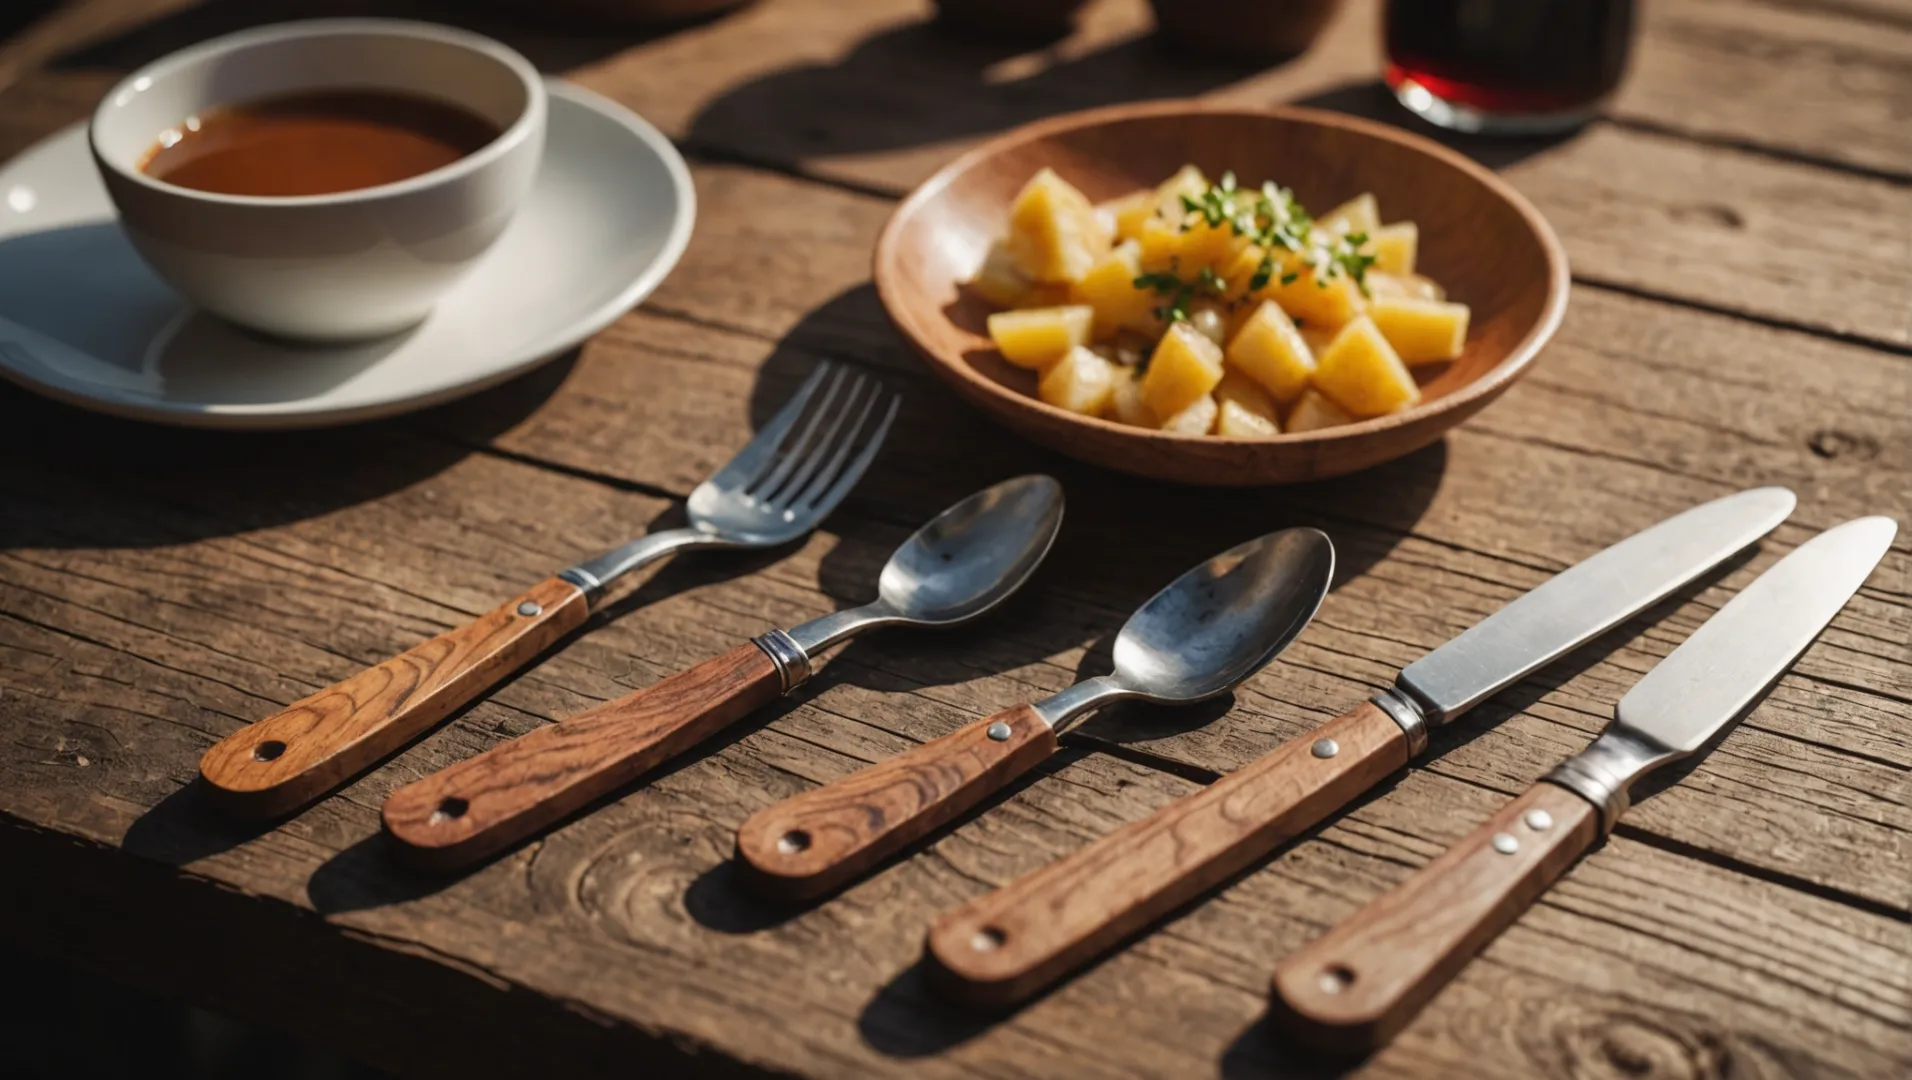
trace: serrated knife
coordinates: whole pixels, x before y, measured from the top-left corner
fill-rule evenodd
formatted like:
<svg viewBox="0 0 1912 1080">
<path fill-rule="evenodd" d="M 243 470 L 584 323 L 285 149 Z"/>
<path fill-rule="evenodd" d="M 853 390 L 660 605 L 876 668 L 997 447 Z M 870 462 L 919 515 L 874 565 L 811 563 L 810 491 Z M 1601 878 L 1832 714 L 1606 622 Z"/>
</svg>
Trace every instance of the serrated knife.
<svg viewBox="0 0 1912 1080">
<path fill-rule="evenodd" d="M 1395 685 L 1356 708 L 1160 811 L 942 917 L 930 930 L 925 950 L 945 992 L 978 1004 L 999 1005 L 1021 1000 L 1166 913 L 1182 905 L 1316 823 L 1422 753 L 1430 726 L 1445 723 L 1512 683 L 1672 593 L 1766 534 L 1788 516 L 1796 501 L 1790 490 L 1773 487 L 1746 491 L 1694 507 L 1593 555 L 1540 585 L 1400 672 Z"/>
<path fill-rule="evenodd" d="M 1893 519 L 1869 516 L 1829 529 L 1788 555 L 1732 599 L 1624 695 L 1608 728 L 1586 749 L 1568 760 L 1429 865 L 1279 966 L 1273 983 L 1284 1021 L 1305 1040 L 1333 1049 L 1366 1050 L 1386 1042 L 1479 950 L 1522 912 L 1626 811 L 1631 784 L 1660 765 L 1696 754 L 1738 717 L 1790 666 L 1858 590 L 1891 545 L 1897 527 Z"/>
</svg>

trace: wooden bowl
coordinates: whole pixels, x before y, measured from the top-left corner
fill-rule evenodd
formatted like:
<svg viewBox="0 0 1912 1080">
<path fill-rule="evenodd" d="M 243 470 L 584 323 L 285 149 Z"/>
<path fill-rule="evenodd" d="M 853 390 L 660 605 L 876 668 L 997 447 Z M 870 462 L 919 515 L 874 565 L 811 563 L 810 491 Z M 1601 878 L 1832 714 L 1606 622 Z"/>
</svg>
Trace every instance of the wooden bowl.
<svg viewBox="0 0 1912 1080">
<path fill-rule="evenodd" d="M 1492 401 L 1524 372 L 1556 329 L 1567 302 L 1569 279 L 1565 253 L 1549 225 L 1525 199 L 1476 163 L 1433 142 L 1384 125 L 1324 111 L 1163 102 L 1124 105 L 1052 118 L 1012 131 L 960 157 L 921 185 L 898 207 L 876 244 L 874 282 L 891 321 L 958 394 L 1035 443 L 1129 474 L 1194 484 L 1230 486 L 1296 482 L 1351 473 L 1418 450 Z M 1098 201 L 1157 183 L 1188 161 L 1214 176 L 1231 169 L 1249 186 L 1270 179 L 1294 189 L 1303 204 L 1319 212 L 1363 191 L 1375 192 L 1385 220 L 1414 219 L 1420 228 L 1419 268 L 1473 310 L 1464 355 L 1447 365 L 1419 369 L 1424 401 L 1404 412 L 1326 430 L 1258 439 L 1173 435 L 1066 412 L 1034 398 L 1035 374 L 1006 364 L 985 335 L 986 302 L 959 286 L 973 275 L 991 243 L 1005 233 L 1008 207 L 1025 180 L 1047 164 Z"/>
</svg>

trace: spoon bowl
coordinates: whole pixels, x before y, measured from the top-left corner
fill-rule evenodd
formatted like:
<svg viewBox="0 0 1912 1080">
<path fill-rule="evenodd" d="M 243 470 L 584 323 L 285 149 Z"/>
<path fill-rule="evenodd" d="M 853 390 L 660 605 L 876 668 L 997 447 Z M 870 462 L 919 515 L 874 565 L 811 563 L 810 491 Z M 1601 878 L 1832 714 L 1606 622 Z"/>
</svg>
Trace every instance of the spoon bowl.
<svg viewBox="0 0 1912 1080">
<path fill-rule="evenodd" d="M 1114 682 L 1132 695 L 1167 704 L 1195 702 L 1224 693 L 1255 673 L 1291 642 L 1310 621 L 1332 582 L 1335 561 L 1332 544 L 1325 534 L 1313 528 L 1296 528 L 1265 535 L 1215 556 L 1176 579 L 1132 614 L 1113 646 Z"/>
<path fill-rule="evenodd" d="M 1046 475 L 1027 475 L 998 483 L 963 499 L 920 528 L 894 552 L 879 576 L 879 598 L 871 604 L 826 615 L 789 629 L 787 638 L 808 657 L 867 628 L 886 625 L 951 626 L 980 617 L 1019 589 L 1042 562 L 1060 529 L 1064 508 L 1061 484 Z"/>
<path fill-rule="evenodd" d="M 948 625 L 979 617 L 1018 589 L 1042 562 L 1060 527 L 1065 506 L 1059 482 L 1045 475 L 1028 475 L 1005 481 L 965 498 L 922 527 L 894 553 L 879 576 L 880 601 L 911 623 Z"/>
</svg>

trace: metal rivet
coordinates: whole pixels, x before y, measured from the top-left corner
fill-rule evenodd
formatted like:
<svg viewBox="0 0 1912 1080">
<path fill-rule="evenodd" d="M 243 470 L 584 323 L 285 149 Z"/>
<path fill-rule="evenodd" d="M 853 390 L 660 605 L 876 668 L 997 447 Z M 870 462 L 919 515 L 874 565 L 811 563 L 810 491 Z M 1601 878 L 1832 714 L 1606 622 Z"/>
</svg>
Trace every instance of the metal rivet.
<svg viewBox="0 0 1912 1080">
<path fill-rule="evenodd" d="M 989 739 L 999 742 L 1007 741 L 1012 734 L 1010 726 L 1005 722 L 998 721 L 989 726 L 986 732 Z"/>
<path fill-rule="evenodd" d="M 1331 738 L 1321 738 L 1312 743 L 1311 752 L 1314 757 L 1324 759 L 1334 757 L 1338 752 L 1338 744 Z"/>
<path fill-rule="evenodd" d="M 542 613 L 542 606 L 533 600 L 527 600 L 518 605 L 517 610 L 518 615 L 529 617 L 536 616 Z"/>
<path fill-rule="evenodd" d="M 1519 841 L 1512 835 L 1504 832 L 1495 834 L 1491 844 L 1498 853 L 1509 855 L 1516 853 L 1519 848 Z"/>
<path fill-rule="evenodd" d="M 1317 985 L 1325 994 L 1339 994 L 1354 982 L 1354 974 L 1348 967 L 1338 965 L 1324 970 L 1318 978 Z"/>
<path fill-rule="evenodd" d="M 973 949 L 980 952 L 987 952 L 992 951 L 1000 947 L 1006 939 L 1005 934 L 999 929 L 992 927 L 985 927 L 974 934 L 971 943 Z"/>
<path fill-rule="evenodd" d="M 1526 813 L 1523 820 L 1528 827 L 1535 831 L 1544 831 L 1551 828 L 1553 824 L 1553 820 L 1550 814 L 1542 809 L 1533 809 Z"/>
</svg>

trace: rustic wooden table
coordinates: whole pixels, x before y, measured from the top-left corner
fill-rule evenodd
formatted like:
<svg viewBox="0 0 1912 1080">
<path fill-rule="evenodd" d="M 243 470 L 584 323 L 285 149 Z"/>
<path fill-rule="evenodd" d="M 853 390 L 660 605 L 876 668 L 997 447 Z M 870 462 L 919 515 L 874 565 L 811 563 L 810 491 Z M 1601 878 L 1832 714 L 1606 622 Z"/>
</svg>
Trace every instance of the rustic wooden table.
<svg viewBox="0 0 1912 1080">
<path fill-rule="evenodd" d="M 558 363 L 477 398 L 396 421 L 294 436 L 208 435 L 102 420 L 8 389 L 0 398 L 0 929 L 27 946 L 312 1038 L 407 1075 L 913 1074 L 945 1076 L 1328 1075 L 1344 1067 L 1294 1053 L 1262 1019 L 1271 964 L 1407 874 L 1596 732 L 1625 688 L 1755 573 L 1817 530 L 1861 513 L 1912 513 L 1912 7 L 1900 0 L 1648 0 L 1631 76 L 1607 120 L 1553 144 L 1467 145 L 1536 201 L 1570 248 L 1576 286 L 1564 328 L 1529 378 L 1442 443 L 1368 475 L 1287 490 L 1194 491 L 1130 481 L 1039 452 L 985 423 L 929 380 L 886 325 L 866 278 L 873 238 L 898 195 L 975 138 L 1037 116 L 1140 96 L 1314 103 L 1397 118 L 1379 91 L 1375 4 L 1352 2 L 1313 52 L 1265 72 L 1178 59 L 1149 38 L 1140 0 L 1097 2 L 1074 37 L 1037 50 L 949 38 L 918 0 L 771 0 L 702 26 L 642 37 L 451 5 L 402 8 L 497 33 L 547 68 L 624 102 L 676 137 L 693 162 L 702 212 L 688 256 L 652 300 Z M 1475 963 L 1362 1075 L 1881 1077 L 1912 1075 L 1912 549 L 1903 538 L 1870 585 L 1713 755 L 1650 799 Z M 1568 564 L 1687 505 L 1760 483 L 1793 486 L 1800 509 L 1757 553 L 1437 733 L 1430 758 L 1278 855 L 1017 1014 L 978 1019 L 938 1003 L 914 966 L 931 916 L 1227 772 L 1362 698 L 1404 663 Z M 536 667 L 332 798 L 273 828 L 241 828 L 209 815 L 190 782 L 203 749 L 248 722 L 492 605 L 576 557 L 680 516 L 681 500 L 824 355 L 881 367 L 910 395 L 900 430 L 849 504 L 798 550 L 665 563 Z M 382 857 L 375 811 L 394 786 L 782 625 L 869 597 L 875 568 L 913 524 L 968 490 L 1031 469 L 1061 476 L 1072 504 L 1061 547 L 1030 593 L 974 630 L 857 641 L 795 699 L 535 843 L 458 880 L 405 874 Z M 794 914 L 746 900 L 727 866 L 733 828 L 755 809 L 1098 668 L 1125 612 L 1172 573 L 1239 538 L 1301 522 L 1328 530 L 1345 570 L 1314 626 L 1224 712 L 1118 711 L 1089 724 L 1031 781 L 837 899 Z M 179 45 L 254 21 L 353 5 L 101 0 L 20 13 L 0 53 L 0 156 L 81 118 L 120 72 Z"/>
</svg>

